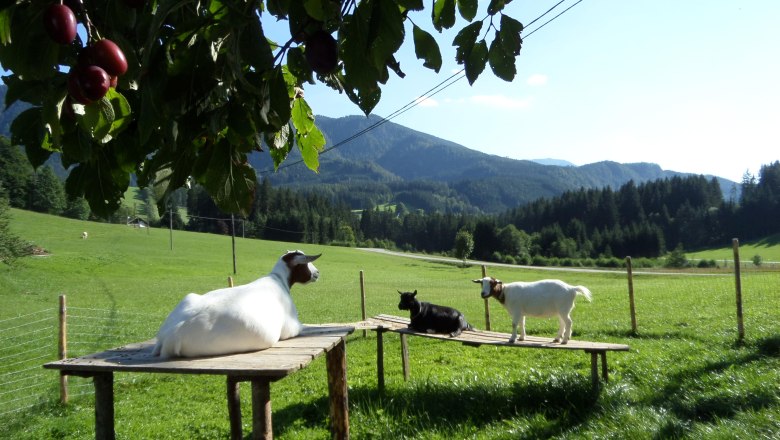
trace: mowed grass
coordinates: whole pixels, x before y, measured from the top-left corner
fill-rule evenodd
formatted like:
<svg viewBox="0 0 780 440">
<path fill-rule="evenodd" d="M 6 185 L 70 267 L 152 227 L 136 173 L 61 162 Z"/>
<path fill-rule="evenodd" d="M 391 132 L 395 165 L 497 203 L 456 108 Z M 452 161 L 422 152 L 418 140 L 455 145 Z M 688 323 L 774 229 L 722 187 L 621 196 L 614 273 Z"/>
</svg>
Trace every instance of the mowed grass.
<svg viewBox="0 0 780 440">
<path fill-rule="evenodd" d="M 632 334 L 625 273 L 565 272 L 489 267 L 487 272 L 506 281 L 556 278 L 589 287 L 595 297 L 591 304 L 579 297 L 573 314 L 575 339 L 630 344 L 631 352 L 609 353 L 610 381 L 597 392 L 590 387 L 590 357 L 584 353 L 553 350 L 475 348 L 423 338 L 410 338 L 411 380 L 403 382 L 398 336 L 385 335 L 385 394 L 377 392 L 375 336 L 357 331 L 347 340 L 350 428 L 355 439 L 690 438 L 778 438 L 780 434 L 780 326 L 778 322 L 780 272 L 742 272 L 746 341 L 738 343 L 733 275 L 634 275 L 638 332 Z M 60 293 L 68 296 L 71 354 L 83 354 L 153 337 L 164 317 L 187 292 L 203 292 L 225 286 L 230 275 L 238 285 L 266 274 L 282 252 L 293 248 L 324 255 L 316 263 L 323 276 L 316 284 L 293 287 L 293 296 L 304 323 L 349 322 L 360 320 L 360 270 L 364 273 L 368 314 L 403 314 L 397 308 L 398 290 L 418 290 L 419 299 L 458 307 L 476 327 L 484 328 L 484 310 L 478 287 L 469 280 L 481 277 L 481 269 L 382 255 L 357 249 L 237 239 L 235 276 L 230 237 L 173 231 L 172 246 L 169 231 L 76 221 L 13 210 L 12 230 L 52 253 L 47 257 L 25 258 L 12 267 L 0 267 L 0 322 L 45 309 L 55 310 Z M 229 437 L 224 377 L 136 374 L 115 375 L 116 432 L 119 439 L 223 439 Z M 52 383 L 35 406 L 0 417 L 7 439 L 94 439 L 94 408 L 88 380 L 70 378 L 74 396 L 66 406 L 58 403 L 57 372 L 46 370 L 43 377 Z M 274 435 L 283 439 L 330 438 L 325 361 L 320 357 L 308 368 L 272 384 Z M 528 318 L 528 334 L 554 337 L 557 320 Z M 497 302 L 490 302 L 493 331 L 511 331 L 510 318 Z M 245 433 L 251 432 L 251 392 L 244 386 L 242 397 Z M 56 334 L 51 335 L 52 359 L 56 356 Z M 14 331 L 0 327 L 3 339 Z M 89 239 L 81 240 L 81 231 L 89 231 Z"/>
</svg>

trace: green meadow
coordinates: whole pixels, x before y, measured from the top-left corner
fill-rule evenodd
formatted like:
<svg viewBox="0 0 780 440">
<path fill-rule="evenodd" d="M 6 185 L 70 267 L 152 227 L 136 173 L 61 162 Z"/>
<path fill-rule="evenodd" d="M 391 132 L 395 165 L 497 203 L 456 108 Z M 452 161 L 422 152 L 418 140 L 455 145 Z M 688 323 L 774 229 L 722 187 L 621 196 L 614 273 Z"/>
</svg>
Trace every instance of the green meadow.
<svg viewBox="0 0 780 440">
<path fill-rule="evenodd" d="M 423 338 L 409 338 L 411 378 L 403 381 L 398 334 L 385 334 L 385 393 L 377 390 L 375 336 L 357 331 L 347 339 L 350 431 L 354 439 L 670 439 L 780 438 L 780 271 L 743 269 L 741 277 L 745 339 L 738 341 L 734 274 L 688 272 L 670 274 L 634 273 L 637 332 L 632 332 L 625 272 L 550 271 L 500 266 L 487 268 L 489 274 L 508 281 L 554 278 L 587 286 L 593 293 L 592 303 L 579 298 L 573 315 L 574 339 L 629 344 L 630 352 L 609 353 L 610 380 L 597 391 L 591 388 L 589 356 L 580 351 L 477 348 Z M 397 308 L 399 290 L 418 290 L 418 299 L 458 307 L 475 327 L 484 328 L 484 306 L 472 279 L 481 277 L 481 267 L 431 262 L 349 248 L 235 239 L 235 271 L 230 237 L 71 220 L 12 209 L 12 231 L 46 250 L 48 255 L 22 258 L 13 265 L 0 267 L 0 423 L 8 439 L 94 439 L 94 399 L 90 380 L 70 377 L 70 403 L 60 404 L 58 373 L 40 366 L 57 357 L 57 305 L 60 294 L 68 298 L 68 355 L 77 356 L 152 338 L 165 316 L 187 292 L 201 293 L 226 286 L 230 276 L 237 285 L 265 275 L 282 253 L 291 248 L 323 256 L 315 263 L 322 273 L 318 283 L 293 287 L 293 296 L 303 323 L 352 322 L 361 320 L 360 271 L 364 272 L 367 314 L 403 314 Z M 224 376 L 115 374 L 116 432 L 119 439 L 229 439 Z M 322 356 L 307 368 L 271 385 L 274 436 L 281 439 L 330 439 L 325 361 Z M 527 318 L 528 334 L 555 337 L 557 319 Z M 511 332 L 510 316 L 495 302 L 490 303 L 492 330 Z M 242 410 L 246 437 L 251 430 L 251 392 L 243 387 Z M 777 242 L 754 249 L 766 260 L 780 261 Z M 742 255 L 749 262 L 753 248 Z"/>
</svg>

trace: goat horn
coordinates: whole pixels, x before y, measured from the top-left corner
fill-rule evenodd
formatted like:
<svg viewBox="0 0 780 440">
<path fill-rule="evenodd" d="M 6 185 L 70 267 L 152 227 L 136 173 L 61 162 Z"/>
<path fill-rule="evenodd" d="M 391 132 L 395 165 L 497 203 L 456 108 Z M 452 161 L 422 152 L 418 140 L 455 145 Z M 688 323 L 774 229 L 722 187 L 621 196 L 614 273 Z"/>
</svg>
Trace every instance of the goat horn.
<svg viewBox="0 0 780 440">
<path fill-rule="evenodd" d="M 305 257 L 305 261 L 308 263 L 312 262 L 318 259 L 322 254 L 317 254 L 319 255 L 307 256 Z"/>
<path fill-rule="evenodd" d="M 482 280 L 478 279 L 475 279 L 471 281 L 474 283 L 482 283 Z"/>
</svg>

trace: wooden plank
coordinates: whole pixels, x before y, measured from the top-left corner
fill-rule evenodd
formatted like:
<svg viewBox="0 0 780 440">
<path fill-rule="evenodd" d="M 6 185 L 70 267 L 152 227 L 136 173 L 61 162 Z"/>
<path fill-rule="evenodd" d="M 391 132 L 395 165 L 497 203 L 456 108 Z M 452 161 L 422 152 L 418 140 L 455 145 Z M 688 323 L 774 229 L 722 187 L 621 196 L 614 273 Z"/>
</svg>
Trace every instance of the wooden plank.
<svg viewBox="0 0 780 440">
<path fill-rule="evenodd" d="M 435 339 L 460 342 L 464 344 L 473 346 L 486 345 L 502 346 L 520 348 L 541 348 L 566 350 L 629 351 L 629 346 L 621 344 L 595 342 L 575 340 L 571 340 L 566 344 L 554 343 L 552 338 L 529 336 L 523 341 L 508 342 L 510 334 L 481 330 L 465 331 L 456 337 L 452 337 L 447 334 L 434 334 L 417 332 L 408 328 L 409 319 L 390 315 L 377 315 L 371 319 L 376 325 L 390 331 L 406 335 L 415 335 Z"/>
</svg>

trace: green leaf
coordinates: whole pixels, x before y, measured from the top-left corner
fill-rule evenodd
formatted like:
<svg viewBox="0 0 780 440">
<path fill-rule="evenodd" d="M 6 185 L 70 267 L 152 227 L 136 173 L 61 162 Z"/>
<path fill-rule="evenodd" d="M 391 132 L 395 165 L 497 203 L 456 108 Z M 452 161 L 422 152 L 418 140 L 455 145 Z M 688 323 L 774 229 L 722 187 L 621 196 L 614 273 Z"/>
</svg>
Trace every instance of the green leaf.
<svg viewBox="0 0 780 440">
<path fill-rule="evenodd" d="M 453 45 L 457 46 L 456 53 L 456 60 L 458 64 L 464 64 L 469 57 L 473 49 L 482 27 L 482 21 L 477 21 L 461 29 L 453 41 Z"/>
<path fill-rule="evenodd" d="M 465 74 L 470 84 L 473 84 L 481 73 L 483 72 L 488 60 L 487 61 L 488 53 L 488 49 L 486 41 L 483 39 L 474 46 L 465 63 Z"/>
<path fill-rule="evenodd" d="M 515 59 L 514 54 L 506 50 L 502 44 L 497 31 L 496 31 L 496 36 L 490 46 L 488 57 L 491 69 L 496 76 L 506 81 L 512 81 L 516 74 Z"/>
<path fill-rule="evenodd" d="M 109 134 L 113 137 L 115 137 L 130 125 L 133 120 L 132 113 L 128 100 L 120 93 L 113 88 L 108 91 L 105 97 L 110 104 L 114 114 L 114 119 L 109 130 Z"/>
<path fill-rule="evenodd" d="M 287 67 L 290 73 L 292 74 L 302 82 L 305 81 L 311 84 L 314 84 L 312 69 L 306 60 L 301 47 L 293 47 L 288 50 L 287 55 Z"/>
<path fill-rule="evenodd" d="M 11 125 L 11 144 L 24 146 L 28 157 L 34 168 L 38 167 L 44 163 L 52 152 L 44 147 L 46 136 L 42 119 L 42 109 L 39 107 L 32 107 L 19 114 L 14 120 Z"/>
<path fill-rule="evenodd" d="M 309 16 L 319 21 L 324 22 L 337 19 L 340 13 L 340 2 L 336 2 L 329 0 L 304 0 L 303 2 L 305 10 Z"/>
<path fill-rule="evenodd" d="M 77 115 L 77 119 L 80 127 L 96 141 L 100 143 L 105 143 L 111 140 L 110 132 L 115 119 L 115 114 L 112 106 L 108 99 L 104 96 L 101 100 L 93 102 L 84 106 L 84 115 Z"/>
<path fill-rule="evenodd" d="M 488 6 L 487 10 L 489 15 L 494 15 L 499 12 L 503 10 L 506 5 L 512 1 L 510 0 L 491 0 Z"/>
<path fill-rule="evenodd" d="M 295 134 L 296 142 L 302 155 L 303 160 L 307 167 L 313 171 L 318 172 L 319 167 L 318 154 L 323 150 L 325 143 L 325 138 L 321 131 L 315 126 L 313 112 L 306 101 L 303 98 L 294 100 L 292 111 L 292 122 L 296 132 Z"/>
<path fill-rule="evenodd" d="M 0 44 L 4 45 L 8 45 L 12 42 L 11 33 L 11 19 L 12 9 L 3 9 L 0 13 Z"/>
<path fill-rule="evenodd" d="M 255 184 L 257 178 L 254 171 L 246 160 L 246 155 L 237 151 L 234 146 L 225 140 L 223 140 L 204 153 L 204 157 L 199 159 L 209 162 L 205 168 L 205 173 L 196 179 L 205 187 L 220 210 L 224 212 L 247 215 L 253 201 Z"/>
<path fill-rule="evenodd" d="M 524 28 L 520 22 L 506 15 L 502 15 L 500 23 L 501 27 L 496 38 L 500 38 L 501 43 L 505 50 L 515 56 L 520 53 L 522 42 L 521 34 Z"/>
<path fill-rule="evenodd" d="M 466 20 L 470 22 L 473 20 L 476 15 L 478 7 L 478 0 L 457 0 L 458 10 L 461 16 Z"/>
<path fill-rule="evenodd" d="M 291 150 L 293 145 L 293 137 L 290 135 L 292 130 L 289 123 L 281 128 L 277 133 L 264 133 L 265 141 L 269 148 L 269 153 L 274 161 L 274 169 L 278 170 L 279 165 L 284 161 Z"/>
<path fill-rule="evenodd" d="M 415 52 L 417 59 L 424 59 L 424 67 L 431 69 L 438 73 L 442 64 L 442 59 L 439 47 L 435 39 L 427 32 L 415 25 L 413 25 L 413 37 L 415 48 Z"/>
<path fill-rule="evenodd" d="M 398 0 L 397 2 L 400 6 L 406 10 L 420 11 L 424 9 L 424 5 L 423 0 Z"/>
<path fill-rule="evenodd" d="M 456 7 L 455 0 L 435 0 L 432 11 L 432 22 L 436 30 L 440 32 L 445 28 L 448 29 L 454 25 L 455 21 L 455 11 Z"/>
<path fill-rule="evenodd" d="M 259 20 L 252 20 L 242 31 L 239 37 L 239 46 L 241 59 L 244 65 L 239 66 L 242 68 L 246 65 L 250 66 L 259 72 L 271 69 L 273 66 L 273 54 L 269 43 L 265 37 L 263 28 Z"/>
</svg>

